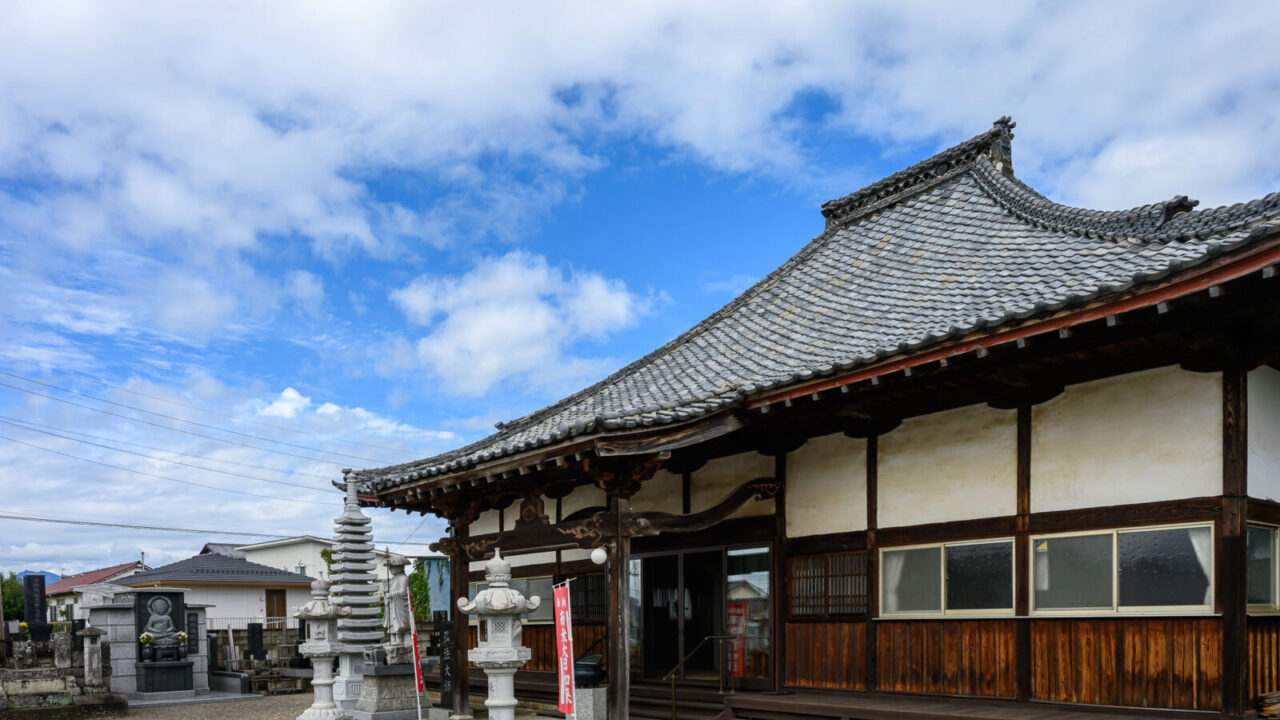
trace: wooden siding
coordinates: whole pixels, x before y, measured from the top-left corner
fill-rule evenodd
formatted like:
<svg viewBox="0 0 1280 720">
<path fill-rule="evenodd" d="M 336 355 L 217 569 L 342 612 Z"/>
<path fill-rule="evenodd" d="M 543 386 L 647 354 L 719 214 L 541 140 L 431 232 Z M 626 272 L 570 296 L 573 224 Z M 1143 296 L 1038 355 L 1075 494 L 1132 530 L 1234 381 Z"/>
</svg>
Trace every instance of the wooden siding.
<svg viewBox="0 0 1280 720">
<path fill-rule="evenodd" d="M 1109 618 L 1090 619 L 1037 620 L 1032 623 L 1032 697 L 1037 700 L 1121 706 L 1197 710 L 1220 710 L 1222 705 L 1221 659 L 1222 655 L 1221 622 L 1217 619 L 1182 619 Z"/>
<path fill-rule="evenodd" d="M 1255 617 L 1248 618 L 1248 651 L 1250 662 L 1248 673 L 1248 695 L 1251 700 L 1256 698 L 1261 694 L 1280 690 L 1280 617 Z"/>
<path fill-rule="evenodd" d="M 1015 635 L 1016 622 L 1011 620 L 927 620 L 923 621 L 885 621 L 876 624 L 877 656 L 877 689 L 881 691 L 1012 698 L 1016 695 Z"/>
<path fill-rule="evenodd" d="M 555 631 L 553 624 L 524 625 L 522 636 L 523 644 L 531 649 L 531 660 L 520 668 L 524 671 L 537 672 L 556 672 Z M 590 650 L 593 644 L 607 633 L 607 627 L 599 622 L 591 624 L 576 624 L 573 628 L 573 647 L 575 656 L 579 657 L 590 652 L 605 655 L 604 662 L 607 668 L 607 649 L 603 643 Z M 477 630 L 475 625 L 470 627 L 467 648 L 475 647 Z"/>
<path fill-rule="evenodd" d="M 786 685 L 793 687 L 852 690 L 865 690 L 865 644 L 866 622 L 795 622 L 786 624 Z"/>
</svg>

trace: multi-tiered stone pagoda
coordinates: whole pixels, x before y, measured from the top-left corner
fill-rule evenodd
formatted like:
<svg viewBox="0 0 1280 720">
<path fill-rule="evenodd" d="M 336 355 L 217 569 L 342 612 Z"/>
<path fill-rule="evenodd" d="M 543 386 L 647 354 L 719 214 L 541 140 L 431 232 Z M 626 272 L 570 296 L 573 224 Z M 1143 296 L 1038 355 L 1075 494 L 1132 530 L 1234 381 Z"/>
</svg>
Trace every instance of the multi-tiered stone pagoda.
<svg viewBox="0 0 1280 720">
<path fill-rule="evenodd" d="M 357 480 L 350 470 L 345 470 L 346 496 L 343 514 L 335 519 L 333 563 L 331 569 L 331 599 L 335 605 L 349 609 L 350 613 L 337 620 L 337 640 L 339 647 L 339 674 L 334 686 L 334 699 L 347 708 L 353 707 L 361 694 L 364 666 L 364 651 L 382 642 L 384 634 L 377 605 L 379 601 L 370 518 L 360 510 L 357 495 Z"/>
</svg>

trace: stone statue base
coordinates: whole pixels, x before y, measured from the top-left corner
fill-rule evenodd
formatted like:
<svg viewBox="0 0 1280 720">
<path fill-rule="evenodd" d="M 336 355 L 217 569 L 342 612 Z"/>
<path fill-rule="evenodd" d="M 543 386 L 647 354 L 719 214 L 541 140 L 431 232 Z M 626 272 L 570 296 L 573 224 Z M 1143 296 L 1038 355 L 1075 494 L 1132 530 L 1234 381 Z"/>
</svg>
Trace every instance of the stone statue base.
<svg viewBox="0 0 1280 720">
<path fill-rule="evenodd" d="M 416 682 L 412 664 L 366 666 L 360 697 L 349 713 L 354 720 L 415 720 L 417 716 Z M 420 698 L 425 715 L 431 704 L 425 694 Z"/>
</svg>

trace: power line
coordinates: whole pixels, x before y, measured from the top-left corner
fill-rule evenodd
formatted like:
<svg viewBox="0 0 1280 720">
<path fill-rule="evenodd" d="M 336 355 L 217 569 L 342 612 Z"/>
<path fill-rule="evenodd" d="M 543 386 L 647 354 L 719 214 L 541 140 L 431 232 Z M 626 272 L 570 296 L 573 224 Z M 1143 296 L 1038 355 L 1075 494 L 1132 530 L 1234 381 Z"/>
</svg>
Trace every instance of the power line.
<svg viewBox="0 0 1280 720">
<path fill-rule="evenodd" d="M 19 423 L 25 426 L 31 426 L 57 432 L 62 432 L 102 441 L 109 442 L 161 452 L 168 453 L 184 457 L 234 465 L 254 469 L 261 469 L 288 475 L 296 475 L 313 477 L 328 481 L 333 481 L 333 475 L 325 475 L 298 470 L 281 470 L 215 457 L 185 453 L 175 450 L 147 445 L 88 433 L 35 422 L 30 420 L 8 416 L 0 416 L 1 419 Z"/>
<path fill-rule="evenodd" d="M 392 464 L 384 460 L 331 451 L 250 434 L 206 424 L 144 409 L 91 395 L 49 383 L 32 379 L 1 370 L 0 374 L 45 387 L 115 406 L 205 428 L 262 441 L 270 442 L 300 449 L 354 459 L 386 464 Z M 5 386 L 21 390 L 22 388 L 6 384 Z"/>
<path fill-rule="evenodd" d="M 96 527 L 122 528 L 126 529 L 211 535 L 228 535 L 277 539 L 286 539 L 290 536 L 242 531 L 216 530 L 207 530 L 191 528 L 177 528 L 119 523 L 40 517 L 5 513 L 0 513 L 0 518 L 24 521 Z"/>
<path fill-rule="evenodd" d="M 155 478 L 209 489 L 278 501 L 282 501 L 311 504 L 326 505 L 330 503 L 266 495 L 219 487 L 155 474 L 102 462 L 43 447 L 38 445 L 0 434 L 0 439 L 6 440 L 39 450 L 87 463 L 98 465 L 122 471 Z"/>
<path fill-rule="evenodd" d="M 425 514 L 424 514 L 422 518 L 414 529 L 414 530 L 399 543 L 395 545 L 396 549 L 405 544 L 415 544 L 408 542 L 422 527 L 430 516 Z"/>
<path fill-rule="evenodd" d="M 157 457 L 87 440 L 78 439 L 71 436 L 27 426 L 1 418 L 0 423 L 25 430 L 85 444 L 91 446 L 132 455 L 146 459 L 169 463 L 200 470 L 218 473 L 230 476 L 316 491 L 322 491 L 312 486 L 296 483 L 212 468 L 176 460 Z"/>
<path fill-rule="evenodd" d="M 288 539 L 296 536 L 225 530 L 208 530 L 193 528 L 178 528 L 115 522 L 91 521 L 68 518 L 53 518 L 0 512 L 0 518 L 22 521 L 95 527 L 123 528 L 123 529 L 211 535 L 229 535 L 251 537 L 261 537 L 275 539 Z M 395 547 L 406 544 L 413 545 L 427 545 L 431 543 L 419 542 L 407 542 L 407 538 Z"/>
<path fill-rule="evenodd" d="M 91 406 L 2 382 L 0 382 L 0 387 L 7 387 L 25 393 L 81 408 L 135 422 L 228 444 L 255 449 L 270 453 L 284 455 L 314 462 L 318 462 L 330 465 L 334 467 L 341 467 L 340 464 L 313 457 L 231 440 L 158 423 Z"/>
<path fill-rule="evenodd" d="M 78 372 L 76 373 L 62 373 L 74 377 L 84 377 L 104 387 L 150 399 L 227 418 L 240 422 L 246 422 L 264 427 L 346 444 L 356 446 L 383 450 L 400 453 L 413 453 L 411 449 L 386 446 L 349 440 L 323 435 L 281 425 L 245 418 L 204 407 L 134 390 L 118 385 L 113 384 L 102 378 L 89 373 Z M 0 374 L 30 380 L 22 376 L 0 370 Z"/>
</svg>

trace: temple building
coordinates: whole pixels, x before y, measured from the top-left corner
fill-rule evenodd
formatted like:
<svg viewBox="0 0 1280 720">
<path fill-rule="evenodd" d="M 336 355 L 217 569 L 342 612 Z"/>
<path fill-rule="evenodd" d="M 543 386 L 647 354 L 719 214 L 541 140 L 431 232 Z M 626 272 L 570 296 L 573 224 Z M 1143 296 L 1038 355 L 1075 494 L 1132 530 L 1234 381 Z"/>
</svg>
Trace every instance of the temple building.
<svg viewBox="0 0 1280 720">
<path fill-rule="evenodd" d="M 1028 717 L 1071 718 L 1111 706 L 1147 718 L 1191 710 L 1241 717 L 1280 680 L 1280 195 L 1202 211 L 1186 196 L 1122 211 L 1094 211 L 1058 205 L 1017 180 L 1012 168 L 1012 122 L 1004 117 L 988 131 L 823 207 L 827 227 L 784 265 L 678 338 L 579 393 L 511 422 L 474 444 L 418 462 L 358 472 L 360 503 L 447 518 L 454 598 L 465 595 L 497 547 L 532 590 L 572 577 L 576 650 L 606 655 L 610 718 L 670 717 L 673 677 L 679 718 L 731 718 Z M 519 698 L 554 692 L 552 628 L 531 617 L 522 633 L 534 656 L 515 679 Z M 482 686 L 483 676 L 462 662 L 462 685 Z M 458 654 L 466 652 L 467 620 L 457 612 Z M 603 566 L 589 560 L 595 547 L 607 552 Z"/>
</svg>

